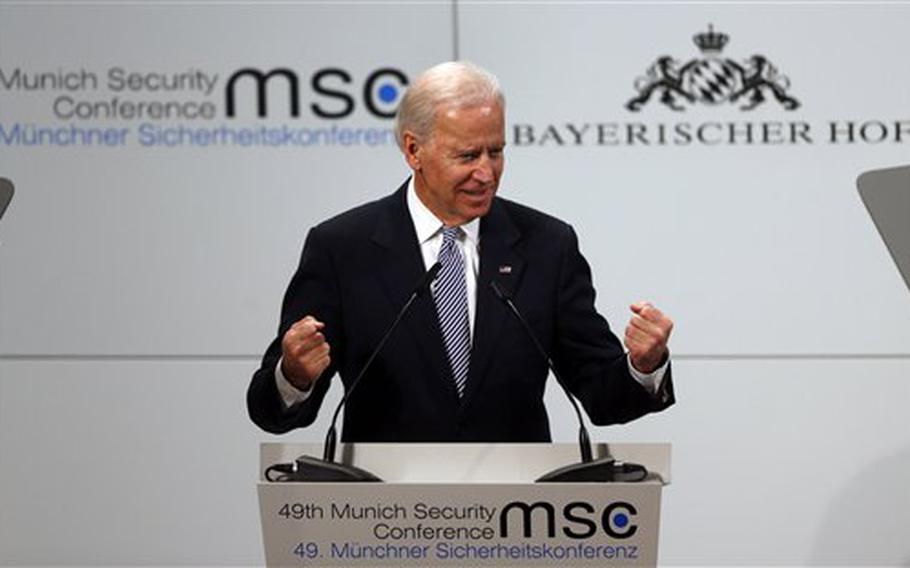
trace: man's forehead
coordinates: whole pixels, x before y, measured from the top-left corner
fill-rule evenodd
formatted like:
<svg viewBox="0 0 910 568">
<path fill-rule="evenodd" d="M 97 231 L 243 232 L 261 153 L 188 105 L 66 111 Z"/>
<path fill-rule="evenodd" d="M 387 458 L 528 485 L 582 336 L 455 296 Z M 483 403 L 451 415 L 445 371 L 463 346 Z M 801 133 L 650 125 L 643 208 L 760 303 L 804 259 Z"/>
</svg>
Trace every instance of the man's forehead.
<svg viewBox="0 0 910 568">
<path fill-rule="evenodd" d="M 430 140 L 450 146 L 465 150 L 480 145 L 502 145 L 503 141 L 493 141 L 504 137 L 504 113 L 501 105 L 496 100 L 492 100 L 470 105 L 448 105 L 437 108 L 435 118 L 430 133 Z"/>
</svg>

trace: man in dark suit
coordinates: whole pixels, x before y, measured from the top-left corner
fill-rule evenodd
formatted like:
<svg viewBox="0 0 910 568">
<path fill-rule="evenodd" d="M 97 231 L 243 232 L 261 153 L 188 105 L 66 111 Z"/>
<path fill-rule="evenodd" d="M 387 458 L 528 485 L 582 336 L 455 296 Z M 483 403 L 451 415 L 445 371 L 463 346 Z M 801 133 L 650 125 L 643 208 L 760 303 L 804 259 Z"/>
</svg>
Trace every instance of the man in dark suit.
<svg viewBox="0 0 910 568">
<path fill-rule="evenodd" d="M 414 81 L 400 104 L 396 125 L 397 140 L 414 175 L 393 194 L 342 214 L 311 229 L 299 265 L 285 296 L 279 330 L 252 379 L 247 399 L 250 416 L 263 429 L 277 433 L 312 424 L 335 372 L 349 386 L 427 268 L 439 260 L 443 267 L 428 293 L 418 298 L 347 403 L 342 438 L 346 441 L 459 441 L 539 442 L 551 440 L 543 398 L 548 366 L 518 322 L 489 288 L 493 280 L 510 293 L 566 382 L 596 425 L 623 423 L 674 403 L 667 343 L 672 327 L 671 320 L 648 302 L 636 303 L 623 340 L 628 352 L 595 309 L 590 268 L 580 253 L 573 228 L 558 219 L 496 196 L 504 162 L 504 99 L 494 76 L 470 63 L 445 63 L 429 69 Z"/>
</svg>

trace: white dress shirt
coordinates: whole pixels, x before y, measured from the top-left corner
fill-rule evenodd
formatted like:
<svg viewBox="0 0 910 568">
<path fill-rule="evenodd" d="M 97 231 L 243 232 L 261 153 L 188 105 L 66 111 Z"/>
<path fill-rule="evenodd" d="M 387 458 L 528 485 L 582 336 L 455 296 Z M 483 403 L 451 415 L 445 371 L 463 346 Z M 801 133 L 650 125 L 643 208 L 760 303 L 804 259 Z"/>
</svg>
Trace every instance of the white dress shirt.
<svg viewBox="0 0 910 568">
<path fill-rule="evenodd" d="M 425 271 L 436 262 L 443 241 L 442 230 L 445 226 L 426 206 L 417 196 L 413 176 L 407 188 L 407 204 L 421 250 Z M 479 253 L 481 245 L 479 231 L 480 220 L 477 218 L 461 226 L 464 236 L 458 241 L 465 261 L 469 319 L 472 340 L 476 309 L 476 283 L 479 272 L 480 257 Z M 312 388 L 306 391 L 299 390 L 285 378 L 281 370 L 281 359 L 274 372 L 278 390 L 286 407 L 302 402 L 308 398 Z M 633 377 L 652 394 L 658 393 L 669 361 L 665 362 L 660 368 L 649 374 L 642 373 L 635 369 L 627 358 L 629 370 Z"/>
</svg>

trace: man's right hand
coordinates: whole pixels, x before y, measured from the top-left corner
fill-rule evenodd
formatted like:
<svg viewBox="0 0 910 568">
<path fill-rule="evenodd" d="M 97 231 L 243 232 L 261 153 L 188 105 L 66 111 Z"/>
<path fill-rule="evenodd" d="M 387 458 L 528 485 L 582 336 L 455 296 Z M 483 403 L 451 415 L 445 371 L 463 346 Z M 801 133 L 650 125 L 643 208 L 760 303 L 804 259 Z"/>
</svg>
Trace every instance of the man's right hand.
<svg viewBox="0 0 910 568">
<path fill-rule="evenodd" d="M 330 346 L 321 330 L 325 327 L 325 324 L 308 315 L 291 326 L 282 338 L 282 357 L 281 370 L 285 378 L 298 389 L 305 391 L 310 389 L 313 384 L 330 364 Z"/>
</svg>

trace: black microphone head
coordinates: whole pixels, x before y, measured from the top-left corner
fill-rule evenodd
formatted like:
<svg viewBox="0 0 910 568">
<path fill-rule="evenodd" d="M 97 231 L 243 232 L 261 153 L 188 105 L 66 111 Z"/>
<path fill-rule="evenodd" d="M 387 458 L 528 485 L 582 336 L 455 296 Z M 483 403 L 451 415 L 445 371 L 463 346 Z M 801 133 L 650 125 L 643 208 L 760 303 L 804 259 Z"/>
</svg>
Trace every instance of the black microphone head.
<svg viewBox="0 0 910 568">
<path fill-rule="evenodd" d="M 441 268 L 441 263 L 438 261 L 430 267 L 415 287 L 412 294 L 420 295 L 427 290 L 429 286 L 436 278 Z"/>
</svg>

